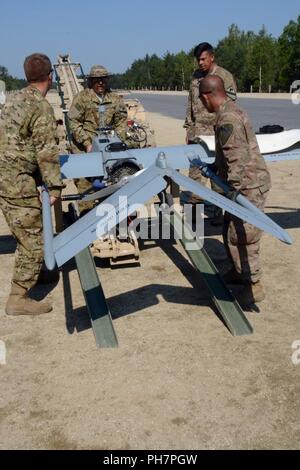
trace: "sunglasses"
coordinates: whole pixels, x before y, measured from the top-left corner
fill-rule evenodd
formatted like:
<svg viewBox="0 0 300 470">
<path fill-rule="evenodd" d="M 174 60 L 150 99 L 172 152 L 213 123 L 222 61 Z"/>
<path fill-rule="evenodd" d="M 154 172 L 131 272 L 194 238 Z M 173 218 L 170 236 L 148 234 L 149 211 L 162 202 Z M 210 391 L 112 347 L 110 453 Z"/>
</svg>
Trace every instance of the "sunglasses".
<svg viewBox="0 0 300 470">
<path fill-rule="evenodd" d="M 98 78 L 92 78 L 93 82 L 96 83 L 104 83 L 108 81 L 109 77 L 100 77 Z"/>
</svg>

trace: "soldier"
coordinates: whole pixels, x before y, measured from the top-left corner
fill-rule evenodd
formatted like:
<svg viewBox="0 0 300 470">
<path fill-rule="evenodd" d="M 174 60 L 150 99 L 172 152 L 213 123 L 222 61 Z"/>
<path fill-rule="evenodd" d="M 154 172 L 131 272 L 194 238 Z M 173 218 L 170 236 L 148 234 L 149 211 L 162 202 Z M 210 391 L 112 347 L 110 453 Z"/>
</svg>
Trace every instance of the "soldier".
<svg viewBox="0 0 300 470">
<path fill-rule="evenodd" d="M 17 241 L 17 246 L 11 292 L 8 299 L 5 310 L 8 315 L 31 315 L 51 312 L 52 306 L 47 302 L 38 302 L 29 298 L 28 292 L 37 282 L 43 260 L 42 223 L 40 195 L 37 186 L 43 181 L 49 191 L 51 205 L 60 197 L 62 185 L 58 155 L 56 124 L 53 111 L 45 97 L 52 84 L 52 67 L 49 58 L 43 54 L 34 53 L 26 58 L 24 64 L 24 70 L 29 86 L 14 94 L 4 107 L 0 120 L 0 206 L 10 230 Z"/>
<path fill-rule="evenodd" d="M 216 75 L 222 78 L 224 82 L 227 95 L 234 101 L 236 100 L 236 94 L 237 88 L 232 74 L 215 63 L 214 49 L 209 43 L 205 42 L 195 47 L 194 51 L 194 55 L 197 60 L 199 67 L 193 74 L 189 93 L 186 117 L 184 125 L 186 129 L 186 144 L 194 143 L 196 138 L 202 135 L 213 135 L 216 116 L 207 112 L 199 97 L 199 83 L 205 77 L 211 75 Z M 189 176 L 196 181 L 203 184 L 203 178 L 199 169 L 195 167 L 190 169 Z M 212 225 L 219 225 L 223 223 L 222 215 L 222 211 L 216 207 L 215 218 Z M 203 201 L 196 195 L 193 195 L 190 199 L 190 203 L 199 203 Z M 220 191 L 212 182 L 212 190 Z"/>
<path fill-rule="evenodd" d="M 271 184 L 270 175 L 259 149 L 256 137 L 247 114 L 234 103 L 228 96 L 225 89 L 223 80 L 215 75 L 211 75 L 201 80 L 199 88 L 200 98 L 209 113 L 216 113 L 215 135 L 216 143 L 216 166 L 219 176 L 232 187 L 234 191 L 238 191 L 242 194 L 260 209 L 263 210 Z M 264 300 L 265 295 L 261 280 L 261 270 L 259 258 L 261 230 L 225 212 L 223 232 L 224 243 L 229 257 L 233 263 L 233 268 L 223 277 L 227 283 L 239 283 L 245 285 L 240 295 L 241 303 L 246 306 Z"/>
<path fill-rule="evenodd" d="M 92 148 L 92 140 L 97 134 L 99 127 L 108 126 L 113 128 L 122 141 L 126 141 L 127 115 L 127 111 L 126 106 L 122 98 L 117 94 L 111 91 L 109 85 L 109 79 L 111 75 L 103 65 L 96 65 L 92 67 L 88 77 L 88 88 L 80 92 L 74 99 L 68 114 L 73 141 L 72 150 L 75 153 L 90 152 Z M 75 181 L 79 193 L 83 193 L 87 191 L 91 188 L 91 184 L 89 180 L 83 178 Z M 94 202 L 81 202 L 79 205 L 80 211 L 92 209 Z M 99 108 L 101 104 L 105 106 L 104 116 L 100 115 Z"/>
</svg>

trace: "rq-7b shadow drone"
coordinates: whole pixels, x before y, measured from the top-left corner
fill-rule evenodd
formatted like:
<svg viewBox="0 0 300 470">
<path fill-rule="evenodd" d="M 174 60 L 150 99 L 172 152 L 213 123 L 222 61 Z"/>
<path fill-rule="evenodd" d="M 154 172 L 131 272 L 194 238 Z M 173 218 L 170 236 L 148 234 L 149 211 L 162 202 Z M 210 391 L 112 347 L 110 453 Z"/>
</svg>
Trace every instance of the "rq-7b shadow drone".
<svg viewBox="0 0 300 470">
<path fill-rule="evenodd" d="M 232 190 L 212 173 L 208 165 L 214 162 L 214 144 L 212 139 L 204 137 L 200 144 L 140 149 L 127 149 L 121 141 L 108 129 L 102 128 L 94 139 L 92 152 L 87 154 L 62 155 L 60 159 L 62 179 L 71 179 L 84 177 L 96 178 L 100 181 L 102 188 L 91 195 L 82 196 L 81 200 L 103 200 L 111 209 L 102 216 L 101 201 L 97 206 L 70 226 L 54 237 L 52 226 L 48 192 L 43 191 L 43 209 L 45 260 L 48 270 L 59 267 L 72 258 L 77 257 L 95 241 L 107 233 L 108 227 L 112 228 L 111 219 L 116 226 L 136 211 L 136 205 L 144 204 L 154 196 L 165 190 L 170 180 L 222 209 L 274 236 L 284 243 L 291 244 L 292 240 L 288 233 L 240 194 L 235 194 L 232 199 Z M 224 284 L 212 262 L 200 244 L 199 253 L 187 252 L 194 264 L 204 275 L 208 273 L 217 277 L 217 284 L 209 285 L 213 298 L 229 329 L 235 335 L 252 333 L 252 329 L 238 304 Z M 258 136 L 260 148 L 267 161 L 300 159 L 300 129 L 267 136 Z M 189 168 L 191 164 L 200 166 L 205 175 L 215 180 L 218 185 L 222 187 L 225 195 L 221 195 L 181 174 L 176 170 Z M 102 312 L 98 319 L 103 331 L 111 331 L 101 336 L 95 325 L 94 330 L 98 346 L 115 346 L 117 342 L 107 307 L 102 297 L 102 306 L 106 312 L 106 317 Z M 174 226 L 180 215 L 175 213 L 173 220 Z M 230 193 L 231 199 L 225 196 Z"/>
</svg>

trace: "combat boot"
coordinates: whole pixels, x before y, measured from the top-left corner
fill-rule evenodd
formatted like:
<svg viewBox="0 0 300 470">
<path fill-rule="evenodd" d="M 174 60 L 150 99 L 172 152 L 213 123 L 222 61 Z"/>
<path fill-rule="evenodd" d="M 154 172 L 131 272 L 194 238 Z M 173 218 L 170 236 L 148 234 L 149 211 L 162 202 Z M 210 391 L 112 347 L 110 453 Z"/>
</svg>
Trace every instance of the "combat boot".
<svg viewBox="0 0 300 470">
<path fill-rule="evenodd" d="M 261 282 L 262 281 L 259 281 L 254 283 L 249 281 L 238 295 L 237 298 L 241 306 L 249 306 L 253 304 L 258 303 L 264 300 L 266 296 L 264 288 Z"/>
<path fill-rule="evenodd" d="M 12 288 L 6 306 L 5 311 L 7 315 L 17 316 L 18 315 L 37 315 L 45 313 L 49 313 L 52 309 L 51 304 L 47 302 L 37 301 L 32 299 L 27 296 L 27 289 L 20 286 L 12 282 Z"/>
</svg>

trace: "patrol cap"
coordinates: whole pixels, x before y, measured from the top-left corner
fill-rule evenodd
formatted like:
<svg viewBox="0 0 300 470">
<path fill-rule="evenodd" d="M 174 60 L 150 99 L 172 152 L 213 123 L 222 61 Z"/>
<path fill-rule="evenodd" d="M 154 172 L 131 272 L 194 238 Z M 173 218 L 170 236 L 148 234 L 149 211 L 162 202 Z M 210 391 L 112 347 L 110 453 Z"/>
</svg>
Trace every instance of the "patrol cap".
<svg viewBox="0 0 300 470">
<path fill-rule="evenodd" d="M 90 72 L 87 77 L 90 78 L 98 78 L 107 77 L 111 76 L 111 74 L 104 66 L 100 65 L 95 65 L 91 68 Z"/>
<path fill-rule="evenodd" d="M 46 80 L 48 76 L 52 71 L 52 66 L 49 57 L 44 54 L 40 53 L 34 53 L 28 56 L 27 56 L 24 62 L 24 70 L 26 78 L 28 82 L 41 82 Z"/>
</svg>

